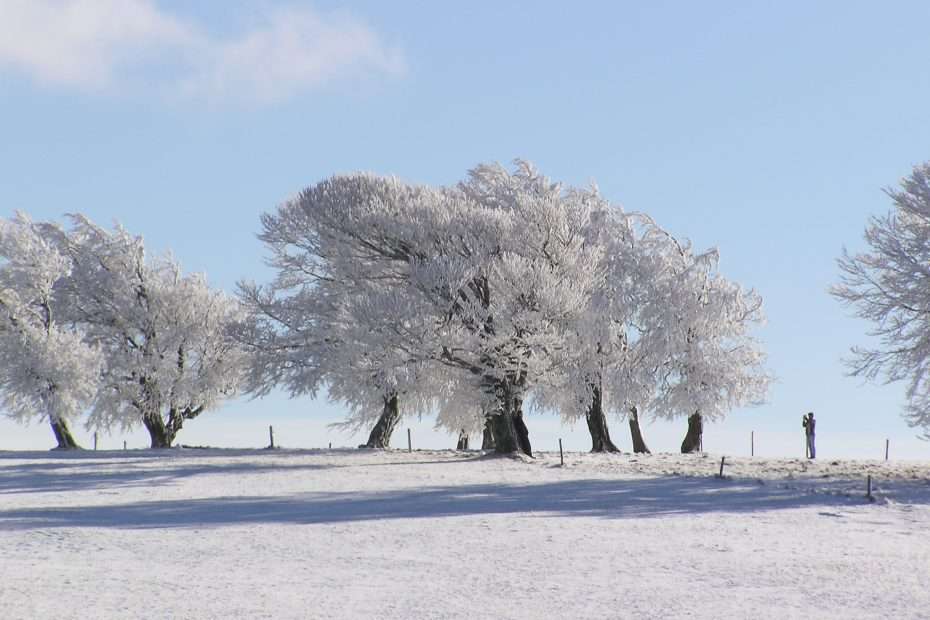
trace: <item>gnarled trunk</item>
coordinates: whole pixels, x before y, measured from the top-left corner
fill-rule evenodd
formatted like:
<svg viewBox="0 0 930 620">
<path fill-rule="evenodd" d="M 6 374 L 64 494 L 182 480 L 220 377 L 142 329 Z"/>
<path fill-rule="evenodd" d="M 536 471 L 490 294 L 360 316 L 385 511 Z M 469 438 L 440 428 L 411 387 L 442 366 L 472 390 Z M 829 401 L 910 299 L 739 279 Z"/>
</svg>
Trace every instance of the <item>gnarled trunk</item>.
<svg viewBox="0 0 930 620">
<path fill-rule="evenodd" d="M 592 447 L 591 452 L 621 452 L 610 439 L 606 417 L 603 411 L 601 389 L 596 386 L 592 386 L 593 390 L 592 401 L 586 413 L 586 420 L 592 440 Z"/>
<path fill-rule="evenodd" d="M 370 434 L 367 443 L 360 445 L 359 448 L 385 449 L 389 447 L 392 434 L 400 418 L 398 404 L 398 396 L 395 394 L 383 398 L 383 408 L 382 413 Z"/>
<path fill-rule="evenodd" d="M 702 450 L 702 432 L 703 428 L 702 417 L 699 411 L 688 417 L 688 431 L 681 445 L 681 453 L 690 453 Z"/>
<path fill-rule="evenodd" d="M 151 448 L 155 449 L 160 448 L 170 448 L 175 437 L 176 433 L 166 426 L 162 417 L 158 412 L 143 415 L 143 423 L 150 435 L 151 444 Z"/>
<path fill-rule="evenodd" d="M 171 402 L 167 423 L 162 414 L 162 408 L 165 403 L 156 381 L 146 376 L 142 376 L 138 379 L 143 391 L 138 401 L 133 403 L 141 415 L 142 421 L 150 436 L 150 445 L 152 449 L 170 448 L 182 426 L 185 417 L 196 417 L 204 408 L 199 408 L 195 411 L 188 407 L 183 412 Z"/>
<path fill-rule="evenodd" d="M 469 434 L 464 429 L 460 431 L 457 443 L 456 450 L 469 450 Z"/>
<path fill-rule="evenodd" d="M 533 456 L 527 428 L 523 420 L 522 405 L 522 399 L 514 393 L 514 389 L 506 382 L 502 382 L 497 388 L 499 403 L 499 408 L 498 412 L 490 416 L 491 428 L 497 453 L 508 454 L 520 452 L 528 456 Z"/>
<path fill-rule="evenodd" d="M 499 453 L 508 454 L 516 452 L 523 452 L 520 443 L 513 413 L 509 410 L 503 410 L 491 417 L 492 431 L 494 438 L 495 451 Z"/>
<path fill-rule="evenodd" d="M 143 415 L 143 423 L 150 435 L 151 448 L 170 448 L 183 426 L 184 421 L 195 418 L 205 410 L 203 406 L 194 407 L 189 405 L 184 408 L 173 406 L 169 409 L 167 424 L 157 408 Z"/>
<path fill-rule="evenodd" d="M 57 445 L 55 449 L 67 450 L 80 448 L 73 436 L 65 420 L 60 418 L 50 418 L 50 424 L 56 439 Z"/>
<path fill-rule="evenodd" d="M 492 421 L 489 415 L 485 420 L 485 425 L 482 434 L 482 450 L 495 450 L 495 444 L 492 426 Z"/>
<path fill-rule="evenodd" d="M 530 442 L 528 430 L 527 426 L 525 425 L 522 408 L 522 398 L 514 398 L 514 422 L 517 433 L 518 441 L 521 451 L 528 456 L 532 456 L 532 448 Z"/>
<path fill-rule="evenodd" d="M 527 426 L 525 424 L 522 410 L 517 410 L 514 415 L 514 425 L 517 431 L 518 444 L 521 452 L 528 456 L 532 457 L 533 455 Z"/>
<path fill-rule="evenodd" d="M 637 407 L 632 407 L 630 410 L 629 423 L 631 434 L 633 450 L 634 453 L 640 453 L 651 454 L 651 452 L 645 443 L 642 435 L 639 420 Z"/>
</svg>

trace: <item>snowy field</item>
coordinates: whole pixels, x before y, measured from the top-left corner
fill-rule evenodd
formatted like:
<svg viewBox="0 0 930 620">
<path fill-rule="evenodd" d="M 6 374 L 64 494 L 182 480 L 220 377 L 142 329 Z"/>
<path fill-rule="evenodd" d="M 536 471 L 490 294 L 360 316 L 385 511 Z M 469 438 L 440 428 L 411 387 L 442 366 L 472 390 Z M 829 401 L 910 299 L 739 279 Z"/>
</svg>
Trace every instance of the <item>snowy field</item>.
<svg viewBox="0 0 930 620">
<path fill-rule="evenodd" d="M 712 455 L 612 455 L 566 454 L 566 467 L 559 467 L 559 454 L 542 454 L 532 461 L 447 452 L 169 450 L 160 452 L 0 453 L 0 618 L 18 618 L 652 618 L 930 618 L 930 463 L 748 459 L 727 460 L 724 479 L 716 478 L 720 458 Z M 875 502 L 865 499 L 868 474 L 873 475 Z"/>
</svg>

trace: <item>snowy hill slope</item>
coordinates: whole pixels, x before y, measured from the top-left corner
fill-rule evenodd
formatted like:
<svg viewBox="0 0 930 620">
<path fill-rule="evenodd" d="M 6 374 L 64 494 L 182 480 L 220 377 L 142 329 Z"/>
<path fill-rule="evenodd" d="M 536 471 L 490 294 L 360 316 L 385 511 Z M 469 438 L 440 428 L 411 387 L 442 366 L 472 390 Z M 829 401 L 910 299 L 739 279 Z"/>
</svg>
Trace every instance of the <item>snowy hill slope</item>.
<svg viewBox="0 0 930 620">
<path fill-rule="evenodd" d="M 0 453 L 0 600 L 3 618 L 786 618 L 930 618 L 930 464 L 728 458 L 723 479 L 716 478 L 720 459 L 712 455 L 566 455 L 566 467 L 559 467 L 559 454 L 543 454 L 534 460 L 482 457 L 476 453 L 436 452 L 170 450 L 137 452 Z M 874 477 L 875 503 L 865 500 L 866 474 Z"/>
</svg>

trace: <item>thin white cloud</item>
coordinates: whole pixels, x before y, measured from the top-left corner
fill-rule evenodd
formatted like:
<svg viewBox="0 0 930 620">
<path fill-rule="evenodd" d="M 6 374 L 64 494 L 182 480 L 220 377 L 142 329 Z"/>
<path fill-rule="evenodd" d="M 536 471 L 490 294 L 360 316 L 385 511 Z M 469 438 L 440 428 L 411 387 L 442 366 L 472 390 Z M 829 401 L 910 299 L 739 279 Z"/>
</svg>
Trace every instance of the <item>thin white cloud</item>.
<svg viewBox="0 0 930 620">
<path fill-rule="evenodd" d="M 232 40 L 211 42 L 202 52 L 200 67 L 186 84 L 189 90 L 212 96 L 226 96 L 247 90 L 254 99 L 274 100 L 289 96 L 299 91 L 343 76 L 367 73 L 398 74 L 404 72 L 404 61 L 399 51 L 387 48 L 373 31 L 361 23 L 345 16 L 331 15 L 326 17 L 308 10 L 286 9 L 271 13 L 262 25 Z"/>
<path fill-rule="evenodd" d="M 173 96 L 214 99 L 267 102 L 282 100 L 336 79 L 374 74 L 399 75 L 406 69 L 401 51 L 386 45 L 378 34 L 358 20 L 343 14 L 324 14 L 305 8 L 272 9 L 240 33 L 226 37 L 211 36 L 191 20 L 163 11 L 153 0 L 0 0 L 0 71 L 13 71 L 46 85 L 102 92 L 148 87 Z"/>
</svg>

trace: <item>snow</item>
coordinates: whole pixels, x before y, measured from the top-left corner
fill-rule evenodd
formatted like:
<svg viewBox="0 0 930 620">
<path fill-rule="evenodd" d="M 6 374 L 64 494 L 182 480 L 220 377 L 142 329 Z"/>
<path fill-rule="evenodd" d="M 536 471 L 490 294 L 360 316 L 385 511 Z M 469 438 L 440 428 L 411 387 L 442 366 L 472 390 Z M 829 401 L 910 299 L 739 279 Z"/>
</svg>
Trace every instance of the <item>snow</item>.
<svg viewBox="0 0 930 620">
<path fill-rule="evenodd" d="M 474 452 L 429 451 L 173 450 L 164 451 L 0 453 L 0 599 L 3 618 L 711 618 L 918 618 L 930 615 L 930 463 L 727 458 L 724 479 L 718 478 L 720 455 L 597 455 L 570 453 L 560 468 L 558 453 L 523 459 L 487 457 Z M 866 475 L 873 476 L 875 502 L 865 499 Z"/>
</svg>

